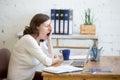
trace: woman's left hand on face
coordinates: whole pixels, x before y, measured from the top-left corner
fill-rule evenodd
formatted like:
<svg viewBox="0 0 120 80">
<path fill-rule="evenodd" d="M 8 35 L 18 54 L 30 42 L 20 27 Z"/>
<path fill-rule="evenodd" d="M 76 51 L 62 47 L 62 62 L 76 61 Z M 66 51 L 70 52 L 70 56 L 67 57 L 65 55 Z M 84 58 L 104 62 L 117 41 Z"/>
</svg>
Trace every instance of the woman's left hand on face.
<svg viewBox="0 0 120 80">
<path fill-rule="evenodd" d="M 50 26 L 51 30 L 50 35 L 52 35 L 53 30 L 53 26 L 51 21 Z"/>
<path fill-rule="evenodd" d="M 51 22 L 50 25 L 51 30 L 49 35 L 48 38 L 51 38 L 53 29 L 51 28 L 53 27 Z"/>
</svg>

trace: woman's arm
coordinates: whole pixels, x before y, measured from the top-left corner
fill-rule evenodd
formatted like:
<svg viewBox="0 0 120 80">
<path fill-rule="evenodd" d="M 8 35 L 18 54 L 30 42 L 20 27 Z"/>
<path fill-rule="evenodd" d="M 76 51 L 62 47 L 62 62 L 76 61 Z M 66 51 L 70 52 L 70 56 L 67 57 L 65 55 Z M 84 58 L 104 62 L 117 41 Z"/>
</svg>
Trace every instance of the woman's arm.
<svg viewBox="0 0 120 80">
<path fill-rule="evenodd" d="M 56 53 L 53 52 L 53 51 L 52 38 L 51 40 L 52 34 L 52 29 L 51 32 L 48 37 L 48 54 L 49 52 L 52 56 L 53 62 L 53 64 L 57 62 L 61 61 L 60 55 L 59 57 Z M 51 29 L 52 28 L 52 24 L 50 24 Z"/>
<path fill-rule="evenodd" d="M 52 56 L 53 54 L 53 47 L 51 37 L 51 33 L 48 38 L 48 44 L 47 42 L 48 50 L 48 54 L 49 52 Z"/>
<path fill-rule="evenodd" d="M 38 43 L 34 40 L 35 39 L 29 36 L 24 36 L 24 40 L 23 37 L 21 42 L 24 42 L 22 44 L 27 52 L 26 54 L 29 55 L 30 53 L 30 56 L 33 56 L 37 59 L 42 63 L 47 66 L 51 66 L 51 65 L 56 63 L 60 61 L 61 60 L 57 57 L 55 58 L 51 58 L 46 55 L 43 51 L 41 47 L 39 47 Z"/>
<path fill-rule="evenodd" d="M 52 42 L 52 38 L 51 40 L 52 34 L 52 27 L 53 29 L 52 23 L 50 23 L 51 31 L 48 37 L 48 54 L 49 52 L 52 56 L 53 58 L 54 56 L 53 47 Z"/>
</svg>

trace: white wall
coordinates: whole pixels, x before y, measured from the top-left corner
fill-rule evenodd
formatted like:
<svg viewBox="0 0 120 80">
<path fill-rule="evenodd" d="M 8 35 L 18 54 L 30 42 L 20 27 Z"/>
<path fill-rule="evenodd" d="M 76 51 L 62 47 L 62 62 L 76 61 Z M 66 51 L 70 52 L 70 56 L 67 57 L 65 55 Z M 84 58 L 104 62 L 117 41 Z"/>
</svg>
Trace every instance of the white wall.
<svg viewBox="0 0 120 80">
<path fill-rule="evenodd" d="M 119 6 L 120 0 L 0 0 L 0 48 L 5 47 L 9 48 L 11 50 L 18 39 L 16 34 L 20 31 L 22 31 L 26 25 L 29 25 L 29 23 L 32 17 L 37 13 L 45 13 L 49 15 L 50 15 L 50 9 L 53 8 L 59 8 L 66 9 L 68 8 L 73 9 L 74 13 L 74 28 L 73 32 L 75 33 L 79 33 L 79 28 L 81 23 L 82 25 L 83 21 L 82 18 L 84 15 L 84 10 L 88 8 L 91 8 L 94 15 L 96 28 L 97 28 L 97 33 L 99 40 L 99 46 L 103 46 L 104 48 L 103 56 L 104 55 L 117 55 L 117 57 L 120 53 L 120 40 L 119 42 L 120 36 L 120 31 L 119 33 L 120 27 L 119 25 L 120 21 L 120 8 L 119 10 L 120 4 Z"/>
</svg>

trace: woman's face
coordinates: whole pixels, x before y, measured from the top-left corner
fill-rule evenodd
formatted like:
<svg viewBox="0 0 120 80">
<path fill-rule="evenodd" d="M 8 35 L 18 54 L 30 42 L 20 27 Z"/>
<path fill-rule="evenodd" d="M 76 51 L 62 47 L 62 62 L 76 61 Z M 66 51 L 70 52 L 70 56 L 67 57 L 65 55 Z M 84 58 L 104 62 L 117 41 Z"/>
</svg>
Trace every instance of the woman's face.
<svg viewBox="0 0 120 80">
<path fill-rule="evenodd" d="M 46 21 L 40 25 L 37 29 L 39 30 L 39 33 L 40 39 L 46 40 L 51 32 L 52 31 L 51 20 L 48 20 Z"/>
</svg>

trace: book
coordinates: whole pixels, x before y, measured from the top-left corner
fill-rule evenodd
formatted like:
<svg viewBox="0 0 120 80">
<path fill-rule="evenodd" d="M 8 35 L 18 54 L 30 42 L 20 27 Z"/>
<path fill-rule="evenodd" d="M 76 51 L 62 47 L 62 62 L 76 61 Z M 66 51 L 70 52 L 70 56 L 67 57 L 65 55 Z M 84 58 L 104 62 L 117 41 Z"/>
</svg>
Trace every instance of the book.
<svg viewBox="0 0 120 80">
<path fill-rule="evenodd" d="M 69 65 L 62 65 L 55 67 L 53 66 L 47 67 L 43 69 L 43 71 L 53 73 L 59 74 L 64 73 L 74 72 L 78 71 L 82 71 L 84 69 L 82 68 L 76 67 Z"/>
</svg>

